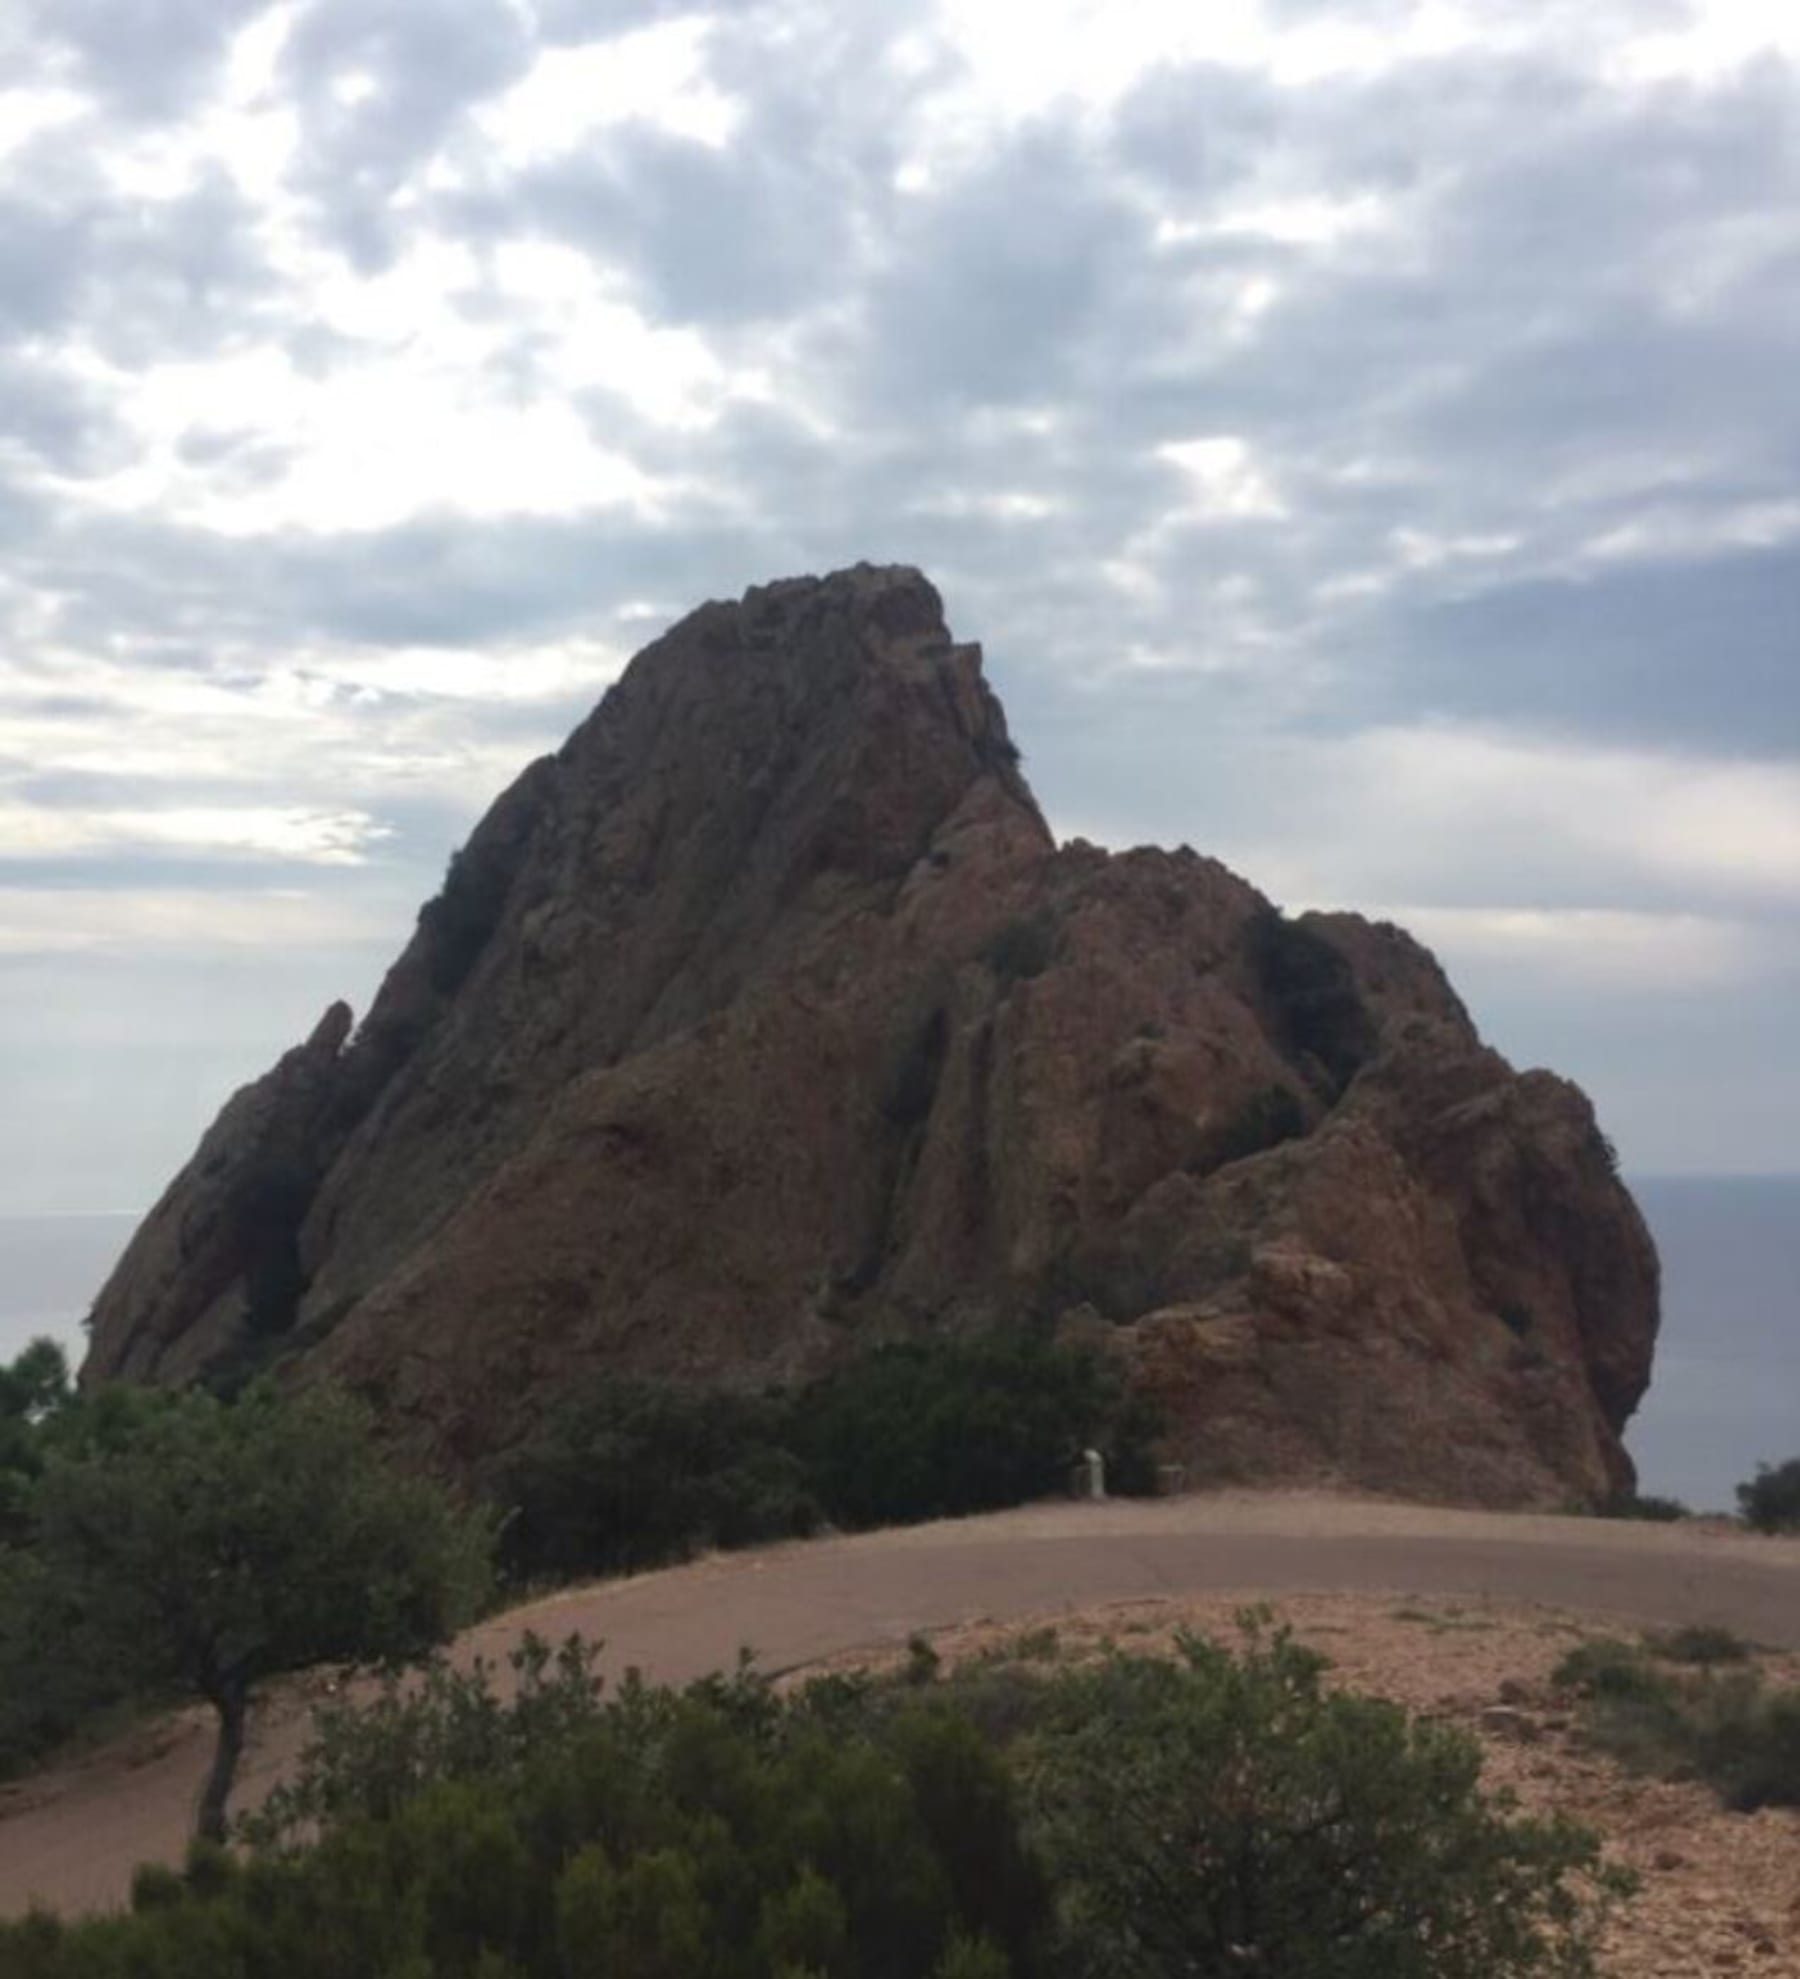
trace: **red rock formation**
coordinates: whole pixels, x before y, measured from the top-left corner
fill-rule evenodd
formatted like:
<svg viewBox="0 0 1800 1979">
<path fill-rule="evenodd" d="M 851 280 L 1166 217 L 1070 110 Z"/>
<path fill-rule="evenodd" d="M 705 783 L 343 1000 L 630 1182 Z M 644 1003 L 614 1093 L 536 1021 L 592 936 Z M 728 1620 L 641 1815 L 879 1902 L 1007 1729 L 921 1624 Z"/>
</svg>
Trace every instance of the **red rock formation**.
<svg viewBox="0 0 1800 1979">
<path fill-rule="evenodd" d="M 310 1041 L 233 1099 L 138 1235 L 97 1303 L 86 1379 L 178 1380 L 263 1350 L 366 1389 L 405 1437 L 451 1464 L 507 1444 L 574 1376 L 596 1368 L 736 1384 L 792 1381 L 880 1337 L 1033 1316 L 1105 1338 L 1167 1406 L 1174 1450 L 1198 1477 L 1328 1479 L 1491 1503 L 1594 1499 L 1631 1479 L 1618 1434 L 1647 1382 L 1657 1318 L 1657 1260 L 1580 1092 L 1486 1050 L 1432 958 L 1398 930 L 1339 915 L 1283 919 L 1245 881 L 1189 851 L 1057 849 L 1025 785 L 976 648 L 951 643 L 934 589 L 914 571 L 863 568 L 703 607 L 646 650 L 557 754 L 531 766 L 478 827 L 354 1037 L 337 1007 Z"/>
</svg>

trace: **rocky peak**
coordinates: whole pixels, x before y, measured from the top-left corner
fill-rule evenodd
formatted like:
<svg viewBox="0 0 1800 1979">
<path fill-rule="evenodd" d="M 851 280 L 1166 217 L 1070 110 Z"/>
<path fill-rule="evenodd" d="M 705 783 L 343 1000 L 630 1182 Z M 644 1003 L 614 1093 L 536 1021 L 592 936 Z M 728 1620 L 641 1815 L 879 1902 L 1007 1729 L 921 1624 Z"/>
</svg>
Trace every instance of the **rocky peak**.
<svg viewBox="0 0 1800 1979">
<path fill-rule="evenodd" d="M 1629 1473 L 1617 1436 L 1647 1377 L 1656 1313 L 1655 1258 L 1579 1093 L 1489 1053 L 1432 958 L 1397 930 L 1338 915 L 1285 919 L 1235 874 L 1195 854 L 1053 846 L 973 647 L 952 641 L 936 590 L 915 570 L 864 566 L 703 606 L 642 652 L 558 753 L 531 765 L 477 826 L 356 1032 L 337 1005 L 308 1042 L 232 1100 L 144 1225 L 98 1302 L 86 1378 L 181 1379 L 270 1360 L 347 1379 L 378 1398 L 398 1434 L 452 1464 L 505 1444 L 582 1368 L 738 1383 L 790 1380 L 896 1333 L 1020 1321 L 1097 1328 L 1170 1410 L 1176 1448 L 1207 1475 L 1324 1477 L 1499 1500 L 1598 1495 Z"/>
</svg>

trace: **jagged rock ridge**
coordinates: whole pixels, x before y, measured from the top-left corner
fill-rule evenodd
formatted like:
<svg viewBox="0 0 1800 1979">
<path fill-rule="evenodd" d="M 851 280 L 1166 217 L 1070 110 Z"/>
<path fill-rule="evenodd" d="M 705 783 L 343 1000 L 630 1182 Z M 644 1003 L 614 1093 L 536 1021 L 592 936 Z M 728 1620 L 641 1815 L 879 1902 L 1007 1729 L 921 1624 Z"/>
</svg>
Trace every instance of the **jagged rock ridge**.
<svg viewBox="0 0 1800 1979">
<path fill-rule="evenodd" d="M 186 1380 L 267 1352 L 369 1391 L 398 1433 L 436 1461 L 464 1465 L 517 1438 L 573 1377 L 596 1368 L 723 1384 L 794 1380 L 883 1337 L 1037 1317 L 1106 1341 L 1167 1407 L 1173 1450 L 1200 1477 L 1323 1479 L 1494 1503 L 1596 1499 L 1631 1480 L 1619 1433 L 1647 1383 L 1657 1320 L 1657 1259 L 1582 1094 L 1546 1072 L 1516 1073 L 1480 1039 L 1431 956 L 1397 929 L 1341 914 L 1284 919 L 1246 882 L 1194 852 L 1056 847 L 1026 785 L 975 647 L 951 641 L 936 591 L 914 570 L 863 567 L 703 606 L 638 656 L 585 724 L 501 796 L 457 859 L 359 1029 L 341 1004 L 263 1079 L 237 1093 L 142 1227 L 96 1304 L 85 1379 Z"/>
</svg>

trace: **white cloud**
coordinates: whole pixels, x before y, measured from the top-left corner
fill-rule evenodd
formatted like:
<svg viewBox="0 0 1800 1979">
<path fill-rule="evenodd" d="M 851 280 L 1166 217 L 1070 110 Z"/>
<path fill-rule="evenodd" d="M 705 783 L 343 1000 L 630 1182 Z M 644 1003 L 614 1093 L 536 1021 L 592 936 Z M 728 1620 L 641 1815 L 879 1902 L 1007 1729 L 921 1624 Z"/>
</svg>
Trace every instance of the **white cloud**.
<svg viewBox="0 0 1800 1979">
<path fill-rule="evenodd" d="M 741 120 L 741 110 L 707 75 L 707 48 L 712 25 L 703 13 L 659 23 L 618 37 L 542 50 L 530 71 L 501 97 L 478 112 L 477 127 L 493 160 L 512 169 L 583 148 L 600 131 L 621 125 L 642 124 L 717 150 L 729 143 Z"/>
<path fill-rule="evenodd" d="M 1679 28 L 1654 30 L 1630 37 L 1618 50 L 1612 61 L 1612 72 L 1623 80 L 1639 84 L 1673 81 L 1698 82 L 1716 78 L 1770 54 L 1800 59 L 1800 16 L 1775 0 L 1690 0 L 1684 22 Z"/>
<path fill-rule="evenodd" d="M 1423 724 L 1369 729 L 1341 738 L 1242 732 L 1216 735 L 1194 749 L 1185 788 L 1158 793 L 1147 776 L 1136 793 L 1143 807 L 1129 816 L 1083 812 L 1071 831 L 1106 844 L 1185 840 L 1206 845 L 1288 907 L 1342 906 L 1450 929 L 1469 951 L 1551 961 L 1589 940 L 1589 964 L 1629 982 L 1628 956 L 1640 957 L 1636 988 L 1656 995 L 1677 981 L 1723 979 L 1753 963 L 1752 928 L 1800 908 L 1800 768 L 1571 745 L 1517 733 Z"/>
<path fill-rule="evenodd" d="M 1157 455 L 1179 469 L 1189 482 L 1190 494 L 1187 506 L 1167 519 L 1172 522 L 1188 518 L 1273 519 L 1287 514 L 1286 507 L 1244 438 L 1229 433 L 1163 444 L 1156 449 Z"/>
<path fill-rule="evenodd" d="M 1655 559 L 1697 560 L 1729 550 L 1774 548 L 1800 539 L 1800 499 L 1772 499 L 1707 506 L 1655 505 L 1595 537 L 1582 546 L 1582 558 L 1596 562 Z"/>
<path fill-rule="evenodd" d="M 186 958 L 208 950 L 249 952 L 349 946 L 393 940 L 391 918 L 336 894 L 262 888 L 25 888 L 0 885 L 0 957 L 67 955 L 117 956 L 166 949 Z"/>
<path fill-rule="evenodd" d="M 585 636 L 537 643 L 511 643 L 489 647 L 395 646 L 295 650 L 285 672 L 295 694 L 308 697 L 331 684 L 381 695 L 426 696 L 476 707 L 549 702 L 561 705 L 573 698 L 596 698 L 615 679 L 629 657 L 629 648 L 603 638 Z"/>
<path fill-rule="evenodd" d="M 362 864 L 371 846 L 389 834 L 389 829 L 365 811 L 316 812 L 297 807 L 168 805 L 163 807 L 77 809 L 0 799 L 0 861 L 157 851 L 253 855 L 310 864 L 340 866 Z"/>
<path fill-rule="evenodd" d="M 42 134 L 79 120 L 88 108 L 86 99 L 71 89 L 58 86 L 29 85 L 0 89 L 0 163 Z"/>
<path fill-rule="evenodd" d="M 1464 969 L 1480 969 L 1486 981 L 1499 969 L 1525 978 L 1536 992 L 1593 989 L 1628 997 L 1651 986 L 1657 995 L 1728 986 L 1765 975 L 1769 962 L 1766 940 L 1755 924 L 1694 914 L 1659 914 L 1617 909 L 1562 909 L 1371 905 L 1365 912 L 1400 924 L 1434 950 L 1456 979 Z"/>
<path fill-rule="evenodd" d="M 1711 761 L 1679 754 L 1583 747 L 1501 732 L 1425 726 L 1381 728 L 1309 750 L 1308 780 L 1324 791 L 1333 851 L 1320 850 L 1335 865 L 1361 858 L 1375 868 L 1434 871 L 1440 887 L 1496 846 L 1517 862 L 1521 894 L 1543 887 L 1561 865 L 1590 874 L 1596 886 L 1632 890 L 1649 883 L 1700 889 L 1713 897 L 1800 903 L 1800 766 Z"/>
<path fill-rule="evenodd" d="M 552 515 L 587 509 L 654 508 L 664 491 L 621 450 L 597 443 L 575 407 L 551 397 L 515 406 L 484 390 L 478 373 L 431 365 L 429 346 L 310 375 L 270 346 L 207 362 L 155 365 L 128 375 L 90 359 L 86 375 L 110 388 L 120 415 L 135 430 L 140 450 L 132 464 L 108 475 L 59 480 L 58 491 L 70 504 L 127 513 L 147 512 L 233 537 L 292 531 L 363 533 L 392 527 L 418 514 L 446 508 L 477 516 Z M 182 441 L 222 425 L 238 445 L 219 462 L 185 456 Z M 251 475 L 243 479 L 233 455 L 250 450 Z"/>
</svg>

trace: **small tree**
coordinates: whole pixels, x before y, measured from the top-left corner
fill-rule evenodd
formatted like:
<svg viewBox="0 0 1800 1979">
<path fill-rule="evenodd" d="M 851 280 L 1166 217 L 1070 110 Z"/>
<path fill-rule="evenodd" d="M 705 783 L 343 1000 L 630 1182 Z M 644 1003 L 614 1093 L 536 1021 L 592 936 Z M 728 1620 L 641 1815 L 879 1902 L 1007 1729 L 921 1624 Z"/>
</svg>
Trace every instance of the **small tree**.
<svg viewBox="0 0 1800 1979">
<path fill-rule="evenodd" d="M 1743 1518 L 1754 1529 L 1769 1533 L 1800 1531 L 1800 1458 L 1793 1458 L 1777 1466 L 1760 1464 L 1753 1478 L 1736 1486 L 1736 1493 Z"/>
<path fill-rule="evenodd" d="M 75 1651 L 137 1686 L 173 1682 L 197 1689 L 218 1714 L 217 1748 L 197 1813 L 200 1837 L 221 1841 L 253 1692 L 272 1676 L 324 1661 L 400 1662 L 423 1653 L 473 1612 L 486 1579 L 486 1532 L 458 1514 L 439 1487 L 386 1469 L 374 1450 L 367 1413 L 343 1396 L 317 1392 L 290 1400 L 261 1384 L 230 1405 L 198 1391 L 171 1398 L 119 1445 L 52 1456 L 35 1495 L 36 1549 L 51 1588 L 74 1620 Z"/>
</svg>

